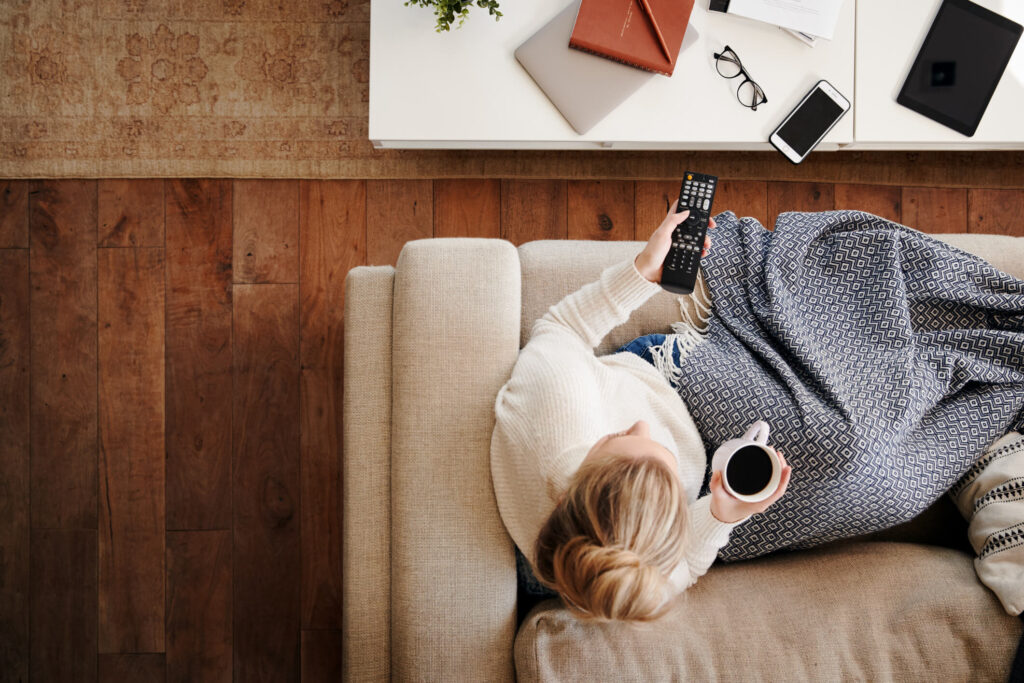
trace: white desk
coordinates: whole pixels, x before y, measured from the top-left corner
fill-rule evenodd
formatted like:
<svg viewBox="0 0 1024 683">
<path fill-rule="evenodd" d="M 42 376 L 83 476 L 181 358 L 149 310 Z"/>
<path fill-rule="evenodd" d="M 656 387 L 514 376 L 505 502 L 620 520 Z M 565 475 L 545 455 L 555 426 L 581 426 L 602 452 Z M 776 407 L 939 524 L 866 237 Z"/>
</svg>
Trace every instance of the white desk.
<svg viewBox="0 0 1024 683">
<path fill-rule="evenodd" d="M 369 137 L 378 147 L 477 149 L 770 150 L 768 134 L 817 80 L 825 77 L 852 100 L 853 108 L 817 149 L 1024 149 L 1024 47 L 1019 46 L 973 138 L 968 138 L 894 102 L 941 0 L 845 0 L 834 39 L 809 48 L 776 27 L 707 10 L 708 0 L 697 0 L 690 22 L 700 31 L 700 40 L 681 54 L 673 77 L 656 76 L 584 136 L 575 133 L 512 55 L 517 47 L 572 0 L 504 0 L 499 22 L 474 5 L 463 28 L 435 34 L 433 10 L 403 5 L 403 0 L 371 0 Z M 712 54 L 728 43 L 740 56 L 751 76 L 763 86 L 769 101 L 754 113 L 735 101 L 736 82 L 717 75 Z M 1024 0 L 976 0 L 987 7 L 1024 24 Z"/>
<path fill-rule="evenodd" d="M 514 58 L 514 49 L 568 5 L 571 0 L 505 0 L 501 7 L 504 15 L 498 22 L 474 5 L 463 28 L 435 34 L 432 10 L 404 5 L 402 0 L 371 0 L 369 138 L 380 147 L 514 149 L 704 149 L 759 150 L 772 149 L 766 141 L 772 130 L 812 85 L 823 77 L 853 99 L 855 0 L 845 0 L 835 38 L 811 49 L 776 27 L 707 10 L 707 0 L 697 0 L 690 22 L 699 30 L 700 40 L 681 54 L 673 77 L 656 76 L 584 136 L 576 133 Z M 724 79 L 716 72 L 713 54 L 727 43 L 738 53 L 749 73 L 763 88 L 769 101 L 754 112 L 742 106 L 735 97 L 737 81 Z M 853 140 L 854 118 L 848 114 L 821 144 L 824 150 Z"/>
<path fill-rule="evenodd" d="M 967 137 L 896 103 L 897 97 L 942 0 L 857 0 L 857 40 L 855 114 L 855 137 L 857 149 L 935 149 L 1024 148 L 1024 44 L 1018 46 L 973 137 Z M 1020 0 L 973 0 L 979 4 L 1024 25 L 1024 3 Z"/>
</svg>

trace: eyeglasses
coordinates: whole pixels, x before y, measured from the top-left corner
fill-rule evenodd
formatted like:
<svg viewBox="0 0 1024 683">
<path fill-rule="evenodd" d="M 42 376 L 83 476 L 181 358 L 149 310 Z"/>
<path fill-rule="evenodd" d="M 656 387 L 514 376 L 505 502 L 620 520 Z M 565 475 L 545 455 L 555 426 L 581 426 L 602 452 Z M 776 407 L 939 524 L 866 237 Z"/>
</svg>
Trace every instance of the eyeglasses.
<svg viewBox="0 0 1024 683">
<path fill-rule="evenodd" d="M 752 80 L 744 68 L 738 56 L 729 46 L 725 46 L 721 53 L 714 53 L 718 73 L 725 78 L 730 79 L 743 75 L 744 79 L 737 88 L 737 98 L 742 105 L 756 111 L 758 105 L 766 103 L 767 99 L 763 90 L 756 82 Z"/>
</svg>

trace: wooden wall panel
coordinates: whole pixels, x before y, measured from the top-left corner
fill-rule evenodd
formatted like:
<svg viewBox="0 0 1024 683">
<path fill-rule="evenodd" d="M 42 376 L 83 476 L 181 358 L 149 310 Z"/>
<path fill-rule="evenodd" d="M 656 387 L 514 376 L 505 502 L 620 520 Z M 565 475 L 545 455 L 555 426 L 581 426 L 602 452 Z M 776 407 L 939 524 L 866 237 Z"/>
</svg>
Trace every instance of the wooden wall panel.
<svg viewBox="0 0 1024 683">
<path fill-rule="evenodd" d="M 510 241 L 517 246 L 529 241 L 545 239 L 566 239 L 568 234 L 567 217 L 567 186 L 565 180 L 503 180 L 501 187 L 501 237 Z"/>
<path fill-rule="evenodd" d="M 0 248 L 25 248 L 29 247 L 28 208 L 29 180 L 0 180 Z"/>
<path fill-rule="evenodd" d="M 161 653 L 134 653 L 130 654 L 103 654 L 99 656 L 98 667 L 98 683 L 163 683 L 166 679 L 165 655 Z"/>
<path fill-rule="evenodd" d="M 636 240 L 646 242 L 666 217 L 668 210 L 678 202 L 680 187 L 680 181 L 635 181 L 635 207 L 634 232 Z"/>
<path fill-rule="evenodd" d="M 338 630 L 314 630 L 301 632 L 301 683 L 334 683 L 342 680 L 342 632 Z"/>
<path fill-rule="evenodd" d="M 599 180 L 588 180 L 584 181 L 567 181 L 567 208 L 568 238 L 575 240 L 633 240 L 635 236 L 635 189 L 633 181 Z"/>
<path fill-rule="evenodd" d="M 161 652 L 164 647 L 165 446 L 164 431 L 164 252 L 162 248 L 100 249 L 98 270 L 99 292 L 99 651 L 104 653 Z"/>
<path fill-rule="evenodd" d="M 853 184 L 836 184 L 834 189 L 835 203 L 835 209 L 847 209 L 865 211 L 898 223 L 902 223 L 901 196 L 901 188 L 892 186 Z"/>
<path fill-rule="evenodd" d="M 968 204 L 969 210 L 967 228 L 967 232 L 1001 234 L 1024 237 L 1024 190 L 970 189 L 968 193 Z"/>
<path fill-rule="evenodd" d="M 37 529 L 32 530 L 31 549 L 31 651 L 30 673 L 33 681 L 89 683 L 97 680 L 97 530 L 65 529 Z"/>
<path fill-rule="evenodd" d="M 22 249 L 0 249 L 0 672 L 11 680 L 27 681 L 29 670 L 29 557 L 30 545 L 29 492 L 30 453 L 29 410 L 30 390 L 29 379 L 30 326 L 29 305 L 29 251 Z"/>
<path fill-rule="evenodd" d="M 747 181 L 720 179 L 716 190 L 712 211 L 713 215 L 726 211 L 731 211 L 741 218 L 749 216 L 754 218 L 764 226 L 770 227 L 768 220 L 768 183 L 764 181 Z"/>
<path fill-rule="evenodd" d="M 768 214 L 768 223 L 763 224 L 770 229 L 774 229 L 775 223 L 780 213 L 790 211 L 807 211 L 811 212 L 832 210 L 834 206 L 834 192 L 832 184 L 818 183 L 783 182 L 768 182 L 767 194 Z"/>
<path fill-rule="evenodd" d="M 164 247 L 164 181 L 160 179 L 106 179 L 98 181 L 98 243 L 100 247 Z"/>
<path fill-rule="evenodd" d="M 907 226 L 928 233 L 962 233 L 967 231 L 967 189 L 928 188 L 924 187 L 903 187 L 902 192 L 902 223 Z"/>
<path fill-rule="evenodd" d="M 298 679 L 301 575 L 299 451 L 299 294 L 297 285 L 247 285 L 234 287 L 234 335 L 233 554 L 233 646 L 236 679 L 249 681 L 289 681 Z"/>
<path fill-rule="evenodd" d="M 168 532 L 166 537 L 167 597 L 166 648 L 167 679 L 169 683 L 190 683 L 195 680 L 210 683 L 230 683 L 232 679 L 232 539 L 230 530 Z"/>
<path fill-rule="evenodd" d="M 95 181 L 63 180 L 59 181 L 33 181 L 30 196 L 31 264 L 31 433 L 32 455 L 31 486 L 31 523 L 33 528 L 97 528 L 97 281 L 96 258 L 97 185 Z"/>
<path fill-rule="evenodd" d="M 367 263 L 371 265 L 395 265 L 402 248 L 407 241 L 433 237 L 433 188 L 431 180 L 376 180 L 367 182 L 366 195 L 367 227 Z"/>
<path fill-rule="evenodd" d="M 365 183 L 361 181 L 303 181 L 301 188 L 300 263 L 301 448 L 302 538 L 302 628 L 341 628 L 341 561 L 342 413 L 344 286 L 345 276 L 351 268 L 366 263 L 366 227 Z"/>
<path fill-rule="evenodd" d="M 216 180 L 168 180 L 166 196 L 167 231 L 166 268 L 166 520 L 168 529 L 230 529 L 231 523 L 232 307 L 232 181 Z"/>
<path fill-rule="evenodd" d="M 235 180 L 234 185 L 234 213 L 233 270 L 235 283 L 297 283 L 299 253 L 298 246 L 298 180 Z"/>
<path fill-rule="evenodd" d="M 441 179 L 434 181 L 434 237 L 467 237 L 500 238 L 500 181 L 493 179 Z"/>
</svg>

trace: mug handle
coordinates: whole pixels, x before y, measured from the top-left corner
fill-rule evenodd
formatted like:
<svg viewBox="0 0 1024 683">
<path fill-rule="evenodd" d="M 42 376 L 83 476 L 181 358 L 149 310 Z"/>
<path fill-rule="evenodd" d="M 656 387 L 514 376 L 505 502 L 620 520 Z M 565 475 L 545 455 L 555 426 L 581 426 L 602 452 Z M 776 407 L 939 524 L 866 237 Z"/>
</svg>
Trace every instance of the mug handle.
<svg viewBox="0 0 1024 683">
<path fill-rule="evenodd" d="M 764 421 L 759 420 L 752 424 L 744 435 L 742 439 L 766 445 L 767 443 L 770 429 L 768 424 Z"/>
</svg>

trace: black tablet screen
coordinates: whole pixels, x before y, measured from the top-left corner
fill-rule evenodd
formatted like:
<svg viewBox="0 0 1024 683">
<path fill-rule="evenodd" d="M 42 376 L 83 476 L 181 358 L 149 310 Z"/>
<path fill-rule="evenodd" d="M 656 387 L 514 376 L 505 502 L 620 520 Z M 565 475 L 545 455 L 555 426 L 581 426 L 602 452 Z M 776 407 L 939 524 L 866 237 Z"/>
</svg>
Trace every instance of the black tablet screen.
<svg viewBox="0 0 1024 683">
<path fill-rule="evenodd" d="M 899 99 L 908 99 L 924 108 L 940 115 L 937 120 L 956 128 L 975 129 L 1019 38 L 1019 30 L 1002 25 L 1008 22 L 995 23 L 985 16 L 986 12 L 976 6 L 964 7 L 965 3 L 947 1 L 942 6 L 904 85 Z"/>
</svg>

